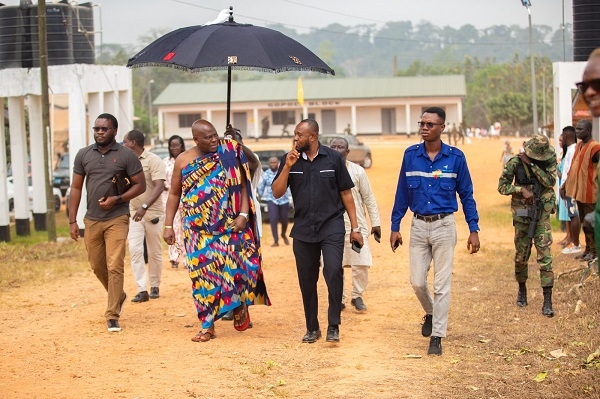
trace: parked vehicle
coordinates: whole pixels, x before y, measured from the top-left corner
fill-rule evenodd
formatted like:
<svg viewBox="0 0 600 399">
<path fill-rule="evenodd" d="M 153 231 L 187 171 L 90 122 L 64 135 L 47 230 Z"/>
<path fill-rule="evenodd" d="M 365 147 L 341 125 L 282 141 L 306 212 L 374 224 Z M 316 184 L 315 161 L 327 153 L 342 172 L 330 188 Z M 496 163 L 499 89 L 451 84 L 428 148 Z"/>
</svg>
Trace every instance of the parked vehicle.
<svg viewBox="0 0 600 399">
<path fill-rule="evenodd" d="M 62 197 L 66 195 L 66 192 L 70 185 L 70 165 L 69 154 L 67 153 L 64 154 L 58 153 L 58 160 L 54 169 L 53 176 L 53 186 L 60 189 Z"/>
<path fill-rule="evenodd" d="M 278 149 L 271 149 L 269 150 L 259 150 L 253 151 L 258 157 L 261 163 L 261 168 L 262 166 L 263 171 L 267 169 L 268 169 L 268 162 L 271 157 L 276 157 L 279 159 L 287 152 L 286 150 Z"/>
<path fill-rule="evenodd" d="M 359 140 L 356 136 L 336 134 L 321 134 L 319 137 L 320 144 L 328 146 L 336 138 L 343 138 L 347 140 L 349 144 L 349 149 L 350 151 L 347 157 L 347 160 L 358 164 L 366 169 L 372 167 L 372 154 L 370 148 Z"/>
<path fill-rule="evenodd" d="M 161 146 L 156 146 L 149 149 L 149 151 L 157 155 L 162 159 L 163 159 L 169 156 L 169 150 L 167 146 L 165 145 L 166 146 L 159 145 Z"/>
<path fill-rule="evenodd" d="M 7 178 L 7 189 L 9 209 L 10 213 L 14 210 L 14 203 L 15 199 L 14 197 L 15 193 L 13 180 L 13 176 Z M 55 206 L 55 211 L 59 211 L 61 206 L 62 201 L 62 197 L 60 189 L 53 187 L 53 191 Z M 29 177 L 28 194 L 29 205 L 30 209 L 33 209 L 33 188 L 31 184 L 31 177 Z"/>
</svg>

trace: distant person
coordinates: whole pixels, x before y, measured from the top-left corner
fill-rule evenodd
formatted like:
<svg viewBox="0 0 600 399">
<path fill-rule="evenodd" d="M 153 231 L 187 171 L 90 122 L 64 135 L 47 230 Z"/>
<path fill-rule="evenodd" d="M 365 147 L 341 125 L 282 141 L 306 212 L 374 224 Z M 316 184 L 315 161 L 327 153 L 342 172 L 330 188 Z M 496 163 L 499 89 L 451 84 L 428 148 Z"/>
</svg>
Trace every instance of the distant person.
<svg viewBox="0 0 600 399">
<path fill-rule="evenodd" d="M 163 159 L 165 165 L 166 177 L 162 199 L 164 205 L 165 207 L 169 196 L 169 192 L 176 158 L 186 150 L 183 138 L 177 135 L 172 135 L 168 141 L 168 147 L 169 155 Z M 175 238 L 175 243 L 172 245 L 168 245 L 168 251 L 169 261 L 172 268 L 178 268 L 179 264 L 179 259 L 184 250 L 183 229 L 180 210 L 181 210 L 181 202 L 174 218 L 172 226 Z M 185 256 L 184 259 L 183 257 L 185 267 Z"/>
<path fill-rule="evenodd" d="M 563 247 L 563 249 L 571 243 L 571 237 L 570 230 L 567 226 L 568 222 L 570 228 L 570 219 L 567 213 L 566 201 L 559 196 L 557 199 L 557 214 L 560 225 L 560 230 L 566 232 L 565 238 L 556 243 Z M 564 128 L 563 131 L 558 137 L 557 176 L 559 190 L 563 180 L 563 172 L 567 150 L 567 146 L 564 143 Z"/>
<path fill-rule="evenodd" d="M 351 126 L 350 123 L 348 123 L 346 128 L 344 129 L 344 133 L 345 135 L 349 135 L 352 134 Z"/>
<path fill-rule="evenodd" d="M 523 307 L 528 305 L 526 282 L 528 278 L 528 263 L 531 253 L 531 247 L 535 246 L 537 254 L 536 258 L 540 272 L 540 279 L 544 298 L 542 308 L 542 315 L 553 318 L 554 313 L 552 307 L 552 291 L 554 280 L 551 249 L 552 239 L 552 230 L 550 222 L 550 215 L 555 212 L 555 205 L 556 199 L 554 189 L 556 182 L 557 170 L 556 154 L 547 137 L 542 135 L 537 135 L 525 143 L 525 151 L 512 158 L 504 167 L 498 183 L 498 190 L 501 195 L 512 195 L 511 208 L 514 229 L 515 259 L 515 278 L 518 283 L 517 306 Z M 533 223 L 533 238 L 528 234 Z"/>
<path fill-rule="evenodd" d="M 451 130 L 451 135 L 453 139 L 455 147 L 457 144 L 458 129 L 456 123 L 452 123 Z M 452 141 L 449 140 L 448 144 L 451 145 L 452 145 Z"/>
<path fill-rule="evenodd" d="M 123 289 L 124 285 L 124 261 L 129 225 L 129 201 L 145 192 L 146 184 L 141 162 L 133 151 L 117 143 L 115 139 L 118 129 L 118 121 L 112 114 L 102 113 L 96 119 L 93 127 L 95 143 L 79 150 L 74 161 L 69 202 L 70 215 L 69 220 L 71 238 L 77 241 L 79 237 L 79 228 L 76 218 L 81 199 L 84 180 L 87 194 L 87 211 L 84 219 L 85 231 L 84 240 L 88 254 L 88 260 L 94 273 L 109 294 L 105 314 L 109 333 L 121 331 L 119 320 L 127 296 Z M 115 174 L 124 174 L 131 180 L 131 187 L 123 194 L 114 194 L 112 181 Z"/>
<path fill-rule="evenodd" d="M 458 137 L 455 142 L 455 146 L 459 145 L 458 144 L 458 139 L 460 139 L 462 144 L 464 145 L 465 141 L 466 130 L 468 130 L 469 129 L 465 129 L 465 125 L 463 121 L 459 124 L 458 133 Z"/>
<path fill-rule="evenodd" d="M 284 123 L 283 126 L 282 130 L 282 134 L 281 137 L 287 137 L 291 136 L 289 131 L 288 128 L 288 123 Z"/>
<path fill-rule="evenodd" d="M 343 214 L 347 211 L 351 224 L 350 239 L 362 248 L 364 241 L 357 221 L 351 189 L 353 185 L 352 180 L 339 153 L 319 143 L 319 124 L 311 119 L 305 119 L 296 126 L 291 150 L 282 157 L 278 172 L 272 184 L 272 189 L 275 199 L 283 196 L 289 186 L 295 207 L 294 223 L 291 233 L 293 239 L 293 249 L 303 303 L 307 331 L 301 341 L 305 343 L 315 343 L 321 336 L 318 318 L 318 305 L 317 282 L 319 277 L 321 252 L 323 256 L 323 275 L 328 288 L 328 324 L 326 342 L 340 342 L 339 327 L 341 323 L 341 309 L 343 285 L 343 271 L 342 262 L 345 233 Z"/>
<path fill-rule="evenodd" d="M 511 145 L 509 140 L 506 140 L 503 146 L 502 154 L 500 159 L 503 165 L 504 165 L 513 157 L 513 153 Z"/>
<path fill-rule="evenodd" d="M 171 224 L 180 203 L 185 235 L 184 240 L 189 274 L 192 282 L 192 295 L 202 329 L 191 339 L 195 342 L 206 342 L 216 337 L 214 322 L 231 309 L 234 311 L 234 328 L 240 332 L 252 327 L 248 306 L 255 304 L 271 305 L 263 278 L 261 247 L 256 228 L 256 216 L 250 190 L 250 173 L 247 160 L 238 142 L 228 139 L 220 139 L 216 130 L 210 122 L 200 119 L 192 124 L 192 135 L 196 145 L 178 156 L 175 163 L 169 196 L 166 207 L 164 241 L 171 246 L 175 239 Z"/>
<path fill-rule="evenodd" d="M 351 279 L 351 304 L 359 312 L 368 310 L 363 298 L 368 282 L 368 273 L 372 263 L 372 256 L 368 240 L 369 235 L 373 234 L 379 243 L 381 235 L 381 224 L 377 204 L 366 171 L 361 166 L 347 160 L 348 155 L 350 151 L 348 141 L 344 138 L 335 138 L 330 142 L 330 147 L 339 152 L 343 159 L 354 184 L 352 191 L 353 199 L 355 204 L 356 216 L 359 227 L 363 236 L 364 244 L 359 253 L 353 250 L 350 240 L 351 226 L 349 217 L 345 212 L 344 217 L 346 235 L 343 259 L 342 263 L 344 267 L 350 267 L 352 272 Z M 345 308 L 346 294 L 342 296 L 342 309 Z M 370 230 L 367 220 L 367 211 L 371 222 Z"/>
<path fill-rule="evenodd" d="M 579 217 L 583 224 L 583 230 L 585 238 L 586 247 L 583 253 L 576 255 L 575 258 L 590 261 L 597 257 L 597 253 L 595 244 L 594 229 L 592 226 L 584 222 L 586 215 L 594 211 L 598 197 L 597 165 L 600 158 L 600 144 L 592 139 L 592 125 L 591 121 L 583 119 L 578 122 L 575 129 L 577 138 L 580 140 L 576 145 L 570 169 L 562 190 L 561 196 L 564 195 L 573 199 L 577 202 Z"/>
<path fill-rule="evenodd" d="M 129 204 L 131 216 L 128 238 L 132 272 L 137 285 L 138 291 L 137 295 L 130 301 L 136 303 L 147 302 L 150 298 L 155 299 L 160 297 L 159 290 L 162 273 L 162 234 L 165 208 L 163 204 L 161 195 L 164 190 L 164 184 L 166 177 L 166 166 L 159 156 L 145 149 L 145 138 L 143 133 L 137 130 L 131 130 L 123 137 L 123 145 L 133 151 L 138 157 L 143 167 L 146 185 L 146 190 L 143 194 L 131 200 Z M 144 258 L 144 240 L 146 244 L 148 259 L 148 269 L 147 273 Z M 150 289 L 148 294 L 147 286 L 148 282 Z"/>
<path fill-rule="evenodd" d="M 269 127 L 270 129 L 270 124 L 268 116 L 266 116 L 261 120 L 262 136 L 263 137 L 268 137 Z"/>
<path fill-rule="evenodd" d="M 281 237 L 285 245 L 289 245 L 289 241 L 287 235 L 288 220 L 290 207 L 290 200 L 291 194 L 288 189 L 283 196 L 279 198 L 274 198 L 271 185 L 278 171 L 279 160 L 276 156 L 269 159 L 269 167 L 263 174 L 257 190 L 261 199 L 267 203 L 270 225 L 273 238 L 273 247 L 279 246 L 279 238 L 278 227 L 281 223 Z"/>
<path fill-rule="evenodd" d="M 457 236 L 454 213 L 458 210 L 457 198 L 458 194 L 470 233 L 467 243 L 467 249 L 473 254 L 480 250 L 478 214 L 473 196 L 473 185 L 465 157 L 461 150 L 441 142 L 441 135 L 445 127 L 445 111 L 438 107 L 429 107 L 424 111 L 418 124 L 423 142 L 409 147 L 405 151 L 399 176 L 391 220 L 390 244 L 394 252 L 403 242 L 399 224 L 409 208 L 414 214 L 411 222 L 409 251 L 410 259 L 410 282 L 425 313 L 423 325 L 421 331 L 423 336 L 430 336 L 428 355 L 442 355 L 441 340 L 446 337 L 454 252 L 457 240 Z M 427 282 L 427 276 L 433 259 L 434 273 L 434 295 L 432 299 Z"/>
<path fill-rule="evenodd" d="M 600 48 L 596 48 L 590 55 L 583 74 L 581 82 L 577 83 L 577 87 L 583 98 L 590 110 L 592 116 L 596 118 L 600 117 Z M 600 245 L 600 204 L 596 203 L 595 210 L 595 227 L 593 228 L 599 231 L 595 233 L 595 247 L 599 249 Z M 598 192 L 595 197 L 599 198 Z M 580 213 L 580 218 L 584 217 Z"/>
</svg>

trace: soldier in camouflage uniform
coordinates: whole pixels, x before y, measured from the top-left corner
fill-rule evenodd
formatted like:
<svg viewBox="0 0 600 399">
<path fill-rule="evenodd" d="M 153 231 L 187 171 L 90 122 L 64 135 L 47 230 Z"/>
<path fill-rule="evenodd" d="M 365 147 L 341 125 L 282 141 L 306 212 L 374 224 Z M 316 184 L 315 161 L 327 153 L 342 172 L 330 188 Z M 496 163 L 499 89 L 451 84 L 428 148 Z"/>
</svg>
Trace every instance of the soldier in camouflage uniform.
<svg viewBox="0 0 600 399">
<path fill-rule="evenodd" d="M 511 208 L 515 233 L 514 240 L 516 252 L 515 259 L 515 274 L 519 287 L 517 299 L 517 305 L 522 307 L 527 305 L 527 298 L 526 281 L 528 277 L 528 262 L 531 252 L 532 240 L 537 252 L 537 260 L 540 270 L 541 285 L 543 289 L 544 299 L 542 310 L 543 315 L 550 317 L 554 315 L 551 298 L 554 276 L 552 269 L 552 258 L 550 249 L 552 242 L 550 219 L 550 214 L 555 213 L 555 205 L 556 199 L 554 189 L 557 173 L 557 160 L 554 148 L 550 146 L 548 138 L 542 135 L 537 135 L 525 143 L 524 152 L 513 157 L 506 163 L 499 181 L 498 190 L 501 195 L 512 195 Z M 539 192 L 537 199 L 533 192 Z M 531 239 L 528 233 L 532 234 Z"/>
</svg>

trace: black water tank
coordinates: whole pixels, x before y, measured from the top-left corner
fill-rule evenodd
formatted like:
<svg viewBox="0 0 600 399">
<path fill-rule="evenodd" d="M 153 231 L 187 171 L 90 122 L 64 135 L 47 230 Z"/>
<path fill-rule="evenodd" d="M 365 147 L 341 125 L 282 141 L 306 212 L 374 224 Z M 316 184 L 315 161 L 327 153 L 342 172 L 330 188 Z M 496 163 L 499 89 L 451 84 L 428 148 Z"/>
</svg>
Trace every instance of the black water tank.
<svg viewBox="0 0 600 399">
<path fill-rule="evenodd" d="M 73 29 L 72 22 L 72 14 L 71 7 L 67 4 L 48 4 L 46 8 L 47 44 L 48 56 L 48 65 L 59 65 L 70 64 L 74 63 L 72 33 Z M 38 13 L 37 5 L 30 6 L 30 28 L 32 48 L 32 57 L 31 62 L 33 67 L 39 67 Z"/>
<path fill-rule="evenodd" d="M 83 3 L 72 7 L 72 18 L 73 34 L 72 32 L 73 49 L 74 63 L 95 64 L 95 59 L 94 24 L 92 3 Z"/>
<path fill-rule="evenodd" d="M 0 6 L 0 69 L 9 68 L 22 68 L 22 57 L 25 50 L 25 28 L 24 19 L 27 18 L 27 13 L 18 6 Z"/>
<path fill-rule="evenodd" d="M 590 54 L 594 49 L 600 47 L 600 2 L 597 0 L 573 0 L 573 28 L 574 50 L 574 61 L 587 61 Z"/>
</svg>

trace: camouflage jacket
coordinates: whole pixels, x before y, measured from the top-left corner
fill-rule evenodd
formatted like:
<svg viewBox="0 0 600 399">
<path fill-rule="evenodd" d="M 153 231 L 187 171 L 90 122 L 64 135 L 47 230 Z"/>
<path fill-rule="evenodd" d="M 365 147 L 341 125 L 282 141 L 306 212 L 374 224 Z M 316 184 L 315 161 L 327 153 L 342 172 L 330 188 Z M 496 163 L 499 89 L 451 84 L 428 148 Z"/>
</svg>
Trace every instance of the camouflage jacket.
<svg viewBox="0 0 600 399">
<path fill-rule="evenodd" d="M 519 185 L 515 180 L 517 165 L 522 162 L 518 156 L 514 156 L 504 165 L 502 173 L 499 180 L 498 188 L 498 192 L 503 195 L 512 195 L 511 206 L 512 215 L 514 220 L 524 223 L 529 223 L 530 218 L 516 216 L 516 209 L 525 209 L 532 205 L 531 201 L 527 202 L 521 193 L 521 187 L 526 187 L 528 190 L 533 192 L 533 185 Z M 535 175 L 542 186 L 541 197 L 544 207 L 544 211 L 550 213 L 555 213 L 556 199 L 554 187 L 556 182 L 557 172 L 557 163 L 555 157 L 545 164 L 546 166 L 542 168 L 539 164 L 525 165 L 529 173 Z"/>
</svg>

